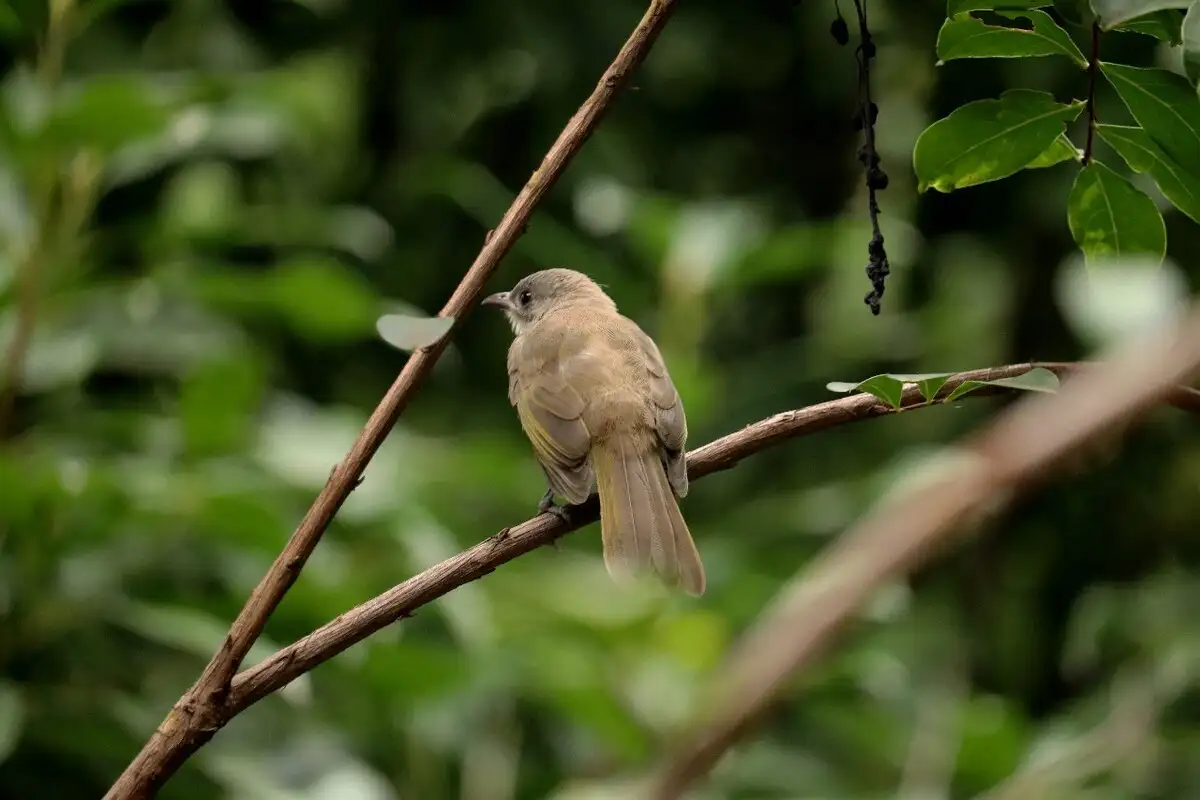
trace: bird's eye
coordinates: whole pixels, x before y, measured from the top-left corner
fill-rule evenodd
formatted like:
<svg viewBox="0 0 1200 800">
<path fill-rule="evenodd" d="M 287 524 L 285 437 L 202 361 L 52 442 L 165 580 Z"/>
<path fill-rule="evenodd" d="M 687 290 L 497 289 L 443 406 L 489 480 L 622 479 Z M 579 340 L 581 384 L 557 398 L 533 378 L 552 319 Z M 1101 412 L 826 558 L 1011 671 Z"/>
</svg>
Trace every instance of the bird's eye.
<svg viewBox="0 0 1200 800">
<path fill-rule="evenodd" d="M 529 290 L 525 290 L 520 293 L 518 298 L 519 302 L 522 306 L 526 305 L 532 300 L 532 294 Z"/>
</svg>

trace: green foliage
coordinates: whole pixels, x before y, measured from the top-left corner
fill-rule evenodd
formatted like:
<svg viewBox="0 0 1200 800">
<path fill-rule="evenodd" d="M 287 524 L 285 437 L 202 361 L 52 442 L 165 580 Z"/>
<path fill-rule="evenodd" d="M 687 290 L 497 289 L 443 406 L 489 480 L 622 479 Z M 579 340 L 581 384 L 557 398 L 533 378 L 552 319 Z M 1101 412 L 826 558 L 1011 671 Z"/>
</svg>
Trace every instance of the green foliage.
<svg viewBox="0 0 1200 800">
<path fill-rule="evenodd" d="M 1172 46 L 1180 45 L 1183 41 L 1183 35 L 1182 28 L 1184 17 L 1180 12 L 1173 10 L 1165 10 L 1138 17 L 1123 23 L 1112 29 L 1116 31 L 1132 32 L 1151 36 Z"/>
<path fill-rule="evenodd" d="M 1068 201 L 1068 219 L 1072 235 L 1088 259 L 1148 254 L 1160 260 L 1165 256 L 1166 232 L 1162 217 L 1151 199 L 1144 193 L 1134 188 L 1130 182 L 1098 161 L 1093 161 L 1078 173 Z"/>
<path fill-rule="evenodd" d="M 1195 88 L 1179 75 L 1162 69 L 1147 69 L 1107 63 L 1101 64 L 1104 73 L 1140 126 L 1144 128 L 1150 137 L 1193 176 L 1200 176 L 1200 101 Z"/>
<path fill-rule="evenodd" d="M 826 385 L 827 390 L 842 393 L 866 392 L 898 411 L 901 407 L 904 388 L 910 384 L 917 386 L 926 403 L 931 403 L 953 373 L 930 373 L 926 374 L 883 374 L 870 377 L 856 383 L 842 382 L 831 382 Z M 1038 367 L 1016 376 L 986 380 L 969 380 L 960 382 L 946 397 L 946 402 L 951 402 L 983 386 L 994 386 L 1026 391 L 1055 392 L 1059 384 L 1058 378 L 1052 371 Z"/>
<path fill-rule="evenodd" d="M 914 165 L 922 192 L 928 188 L 947 192 L 1011 176 L 1036 161 L 1044 162 L 1062 152 L 1058 142 L 1066 123 L 1077 117 L 1084 107 L 1083 103 L 1058 104 L 1050 94 L 1028 90 L 1009 90 L 996 100 L 980 100 L 965 105 L 924 131 L 914 148 Z M 1047 157 L 1044 153 L 1053 148 L 1056 155 Z"/>
<path fill-rule="evenodd" d="M 1178 209 L 1200 223 L 1200 180 L 1185 170 L 1155 144 L 1143 128 L 1132 126 L 1098 125 L 1096 129 L 1098 134 L 1113 147 L 1129 167 L 1136 172 L 1150 176 L 1161 191 Z"/>
<path fill-rule="evenodd" d="M 1152 0 L 1091 0 L 1090 10 L 1074 0 L 1059 0 L 1054 9 L 1066 22 L 1089 26 L 1092 12 L 1097 20 L 1090 57 L 1084 55 L 1069 33 L 1046 12 L 1031 9 L 1015 10 L 1006 3 L 963 3 L 950 0 L 937 46 L 940 62 L 968 58 L 1023 58 L 1060 54 L 1086 69 L 1086 100 L 1064 105 L 1046 93 L 1010 89 L 997 100 L 978 100 L 966 104 L 929 126 L 919 137 L 913 156 L 919 187 L 948 192 L 1075 160 L 1081 164 L 1067 203 L 1068 227 L 1090 263 L 1100 257 L 1149 254 L 1161 260 L 1167 253 L 1165 222 L 1155 201 L 1116 172 L 1092 158 L 1095 139 L 1110 143 L 1131 170 L 1149 176 L 1170 203 L 1194 220 L 1200 221 L 1200 97 L 1196 91 L 1190 30 L 1195 24 L 1178 11 L 1190 3 Z M 1100 29 L 1145 33 L 1173 46 L 1183 45 L 1183 60 L 1192 82 L 1171 71 L 1098 60 Z M 1137 122 L 1137 126 L 1099 125 L 1095 111 L 1096 75 L 1102 73 Z M 1086 108 L 1086 146 L 1081 149 L 1067 139 L 1060 126 L 1075 119 Z M 990 22 L 970 15 L 983 10 L 1005 20 L 1024 20 L 1024 28 Z"/>
<path fill-rule="evenodd" d="M 1092 8 L 1104 28 L 1111 29 L 1133 20 L 1162 10 L 1185 8 L 1192 4 L 1193 0 L 1090 0 Z"/>
<path fill-rule="evenodd" d="M 1186 74 L 1193 84 L 1200 85 L 1200 4 L 1194 3 L 1187 12 L 1181 24 L 1180 40 L 1183 45 L 1183 57 Z"/>
<path fill-rule="evenodd" d="M 1049 15 L 1041 11 L 997 11 L 1002 18 L 1032 23 L 1032 29 L 988 24 L 967 14 L 947 19 L 939 33 L 937 43 L 937 55 L 943 61 L 964 58 L 981 58 L 998 57 L 1009 58 L 1063 55 L 1073 60 L 1083 68 L 1087 67 L 1088 62 L 1065 30 L 1057 25 Z"/>
</svg>

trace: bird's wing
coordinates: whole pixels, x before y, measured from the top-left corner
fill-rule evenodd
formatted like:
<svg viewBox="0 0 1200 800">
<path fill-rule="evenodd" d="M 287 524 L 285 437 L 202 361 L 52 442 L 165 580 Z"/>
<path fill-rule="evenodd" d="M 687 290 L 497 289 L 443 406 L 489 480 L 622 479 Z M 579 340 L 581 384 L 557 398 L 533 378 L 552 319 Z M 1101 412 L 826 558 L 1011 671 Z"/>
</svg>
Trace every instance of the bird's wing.
<svg viewBox="0 0 1200 800">
<path fill-rule="evenodd" d="M 659 349 L 652 339 L 630 320 L 630 326 L 643 352 L 649 377 L 650 394 L 655 414 L 655 431 L 665 451 L 663 460 L 672 486 L 678 496 L 682 497 L 686 495 L 688 487 L 685 450 L 687 434 L 686 417 L 681 399 L 675 386 L 669 375 Z"/>
<path fill-rule="evenodd" d="M 517 368 L 518 359 L 510 352 L 509 367 L 510 385 L 509 396 L 518 413 L 522 426 L 533 445 L 535 454 L 545 473 L 551 489 L 573 504 L 583 503 L 591 492 L 593 474 L 587 458 L 592 438 L 582 418 L 585 407 L 584 399 L 561 375 L 556 361 L 533 365 L 532 369 Z"/>
</svg>

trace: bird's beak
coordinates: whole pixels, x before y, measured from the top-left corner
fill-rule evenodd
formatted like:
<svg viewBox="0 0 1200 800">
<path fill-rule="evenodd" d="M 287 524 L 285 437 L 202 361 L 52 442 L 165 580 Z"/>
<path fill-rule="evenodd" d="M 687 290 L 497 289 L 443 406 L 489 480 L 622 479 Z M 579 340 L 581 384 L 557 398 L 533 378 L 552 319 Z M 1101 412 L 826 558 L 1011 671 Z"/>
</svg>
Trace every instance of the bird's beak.
<svg viewBox="0 0 1200 800">
<path fill-rule="evenodd" d="M 509 296 L 509 292 L 500 292 L 488 296 L 481 301 L 481 305 L 490 306 L 495 306 L 507 311 L 513 310 L 513 305 Z"/>
</svg>

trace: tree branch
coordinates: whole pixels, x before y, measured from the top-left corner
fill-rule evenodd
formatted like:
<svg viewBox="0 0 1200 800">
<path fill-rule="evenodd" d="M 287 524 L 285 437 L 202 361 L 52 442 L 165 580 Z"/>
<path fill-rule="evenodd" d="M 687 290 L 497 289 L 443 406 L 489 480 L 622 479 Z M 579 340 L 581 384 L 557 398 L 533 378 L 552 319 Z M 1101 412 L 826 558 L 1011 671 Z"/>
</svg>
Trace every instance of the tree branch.
<svg viewBox="0 0 1200 800">
<path fill-rule="evenodd" d="M 417 609 L 490 572 L 501 565 L 596 520 L 599 508 L 594 499 L 572 512 L 570 526 L 553 514 L 542 514 L 499 532 L 469 549 L 430 568 L 353 609 L 235 677 L 226 706 L 232 716 L 395 621 L 412 615 Z M 742 459 L 792 439 L 848 423 L 899 413 L 867 394 L 857 394 L 801 409 L 777 414 L 705 445 L 688 454 L 688 470 L 691 481 L 736 466 Z M 1039 365 L 1062 375 L 1091 365 L 1061 364 L 1020 364 L 963 372 L 947 381 L 932 405 L 939 404 L 962 382 L 1016 377 Z M 1163 399 L 1171 404 L 1200 415 L 1200 392 L 1180 386 Z M 905 411 L 927 406 L 916 387 L 907 387 L 901 407 Z M 982 387 L 966 397 L 1011 392 L 999 387 Z"/>
<path fill-rule="evenodd" d="M 275 562 L 251 594 L 223 643 L 194 686 L 181 698 L 146 745 L 107 793 L 106 800 L 149 796 L 197 749 L 210 739 L 232 716 L 228 700 L 230 681 L 273 612 L 295 580 L 332 519 L 358 482 L 369 462 L 445 348 L 450 334 L 434 345 L 414 352 L 370 419 L 348 454 L 340 463 Z M 533 211 L 589 137 L 613 101 L 660 34 L 676 4 L 676 0 L 651 0 L 649 8 L 589 97 L 568 123 L 495 229 L 486 236 L 485 245 L 439 315 L 454 319 L 451 335 L 464 315 L 475 305 L 488 279 L 523 231 Z"/>
<path fill-rule="evenodd" d="M 714 679 L 715 703 L 701 727 L 665 762 L 648 795 L 656 800 L 673 800 L 709 770 L 763 716 L 792 678 L 815 658 L 873 590 L 891 577 L 911 570 L 954 533 L 962 533 L 1069 454 L 1108 431 L 1121 428 L 1151 404 L 1164 399 L 1190 408 L 1196 391 L 1177 388 L 1200 368 L 1200 305 L 1182 325 L 1136 347 L 1127 347 L 1106 363 L 1095 364 L 1066 380 L 1056 395 L 1035 397 L 1018 405 L 950 453 L 904 493 L 882 503 L 805 568 L 801 576 L 780 593 Z"/>
</svg>

